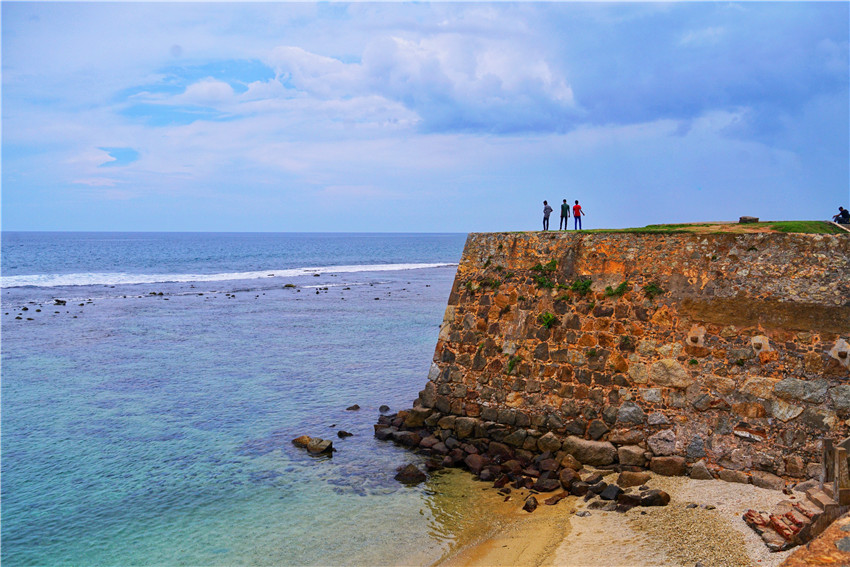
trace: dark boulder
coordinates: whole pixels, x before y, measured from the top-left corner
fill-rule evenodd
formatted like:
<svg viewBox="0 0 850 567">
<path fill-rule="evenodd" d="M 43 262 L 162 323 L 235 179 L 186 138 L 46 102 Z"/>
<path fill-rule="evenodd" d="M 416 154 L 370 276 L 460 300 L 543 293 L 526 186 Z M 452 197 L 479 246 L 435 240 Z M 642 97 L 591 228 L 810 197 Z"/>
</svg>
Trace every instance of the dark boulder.
<svg viewBox="0 0 850 567">
<path fill-rule="evenodd" d="M 394 478 L 400 482 L 409 485 L 416 485 L 426 480 L 427 476 L 419 468 L 412 464 L 407 465 L 399 468 Z"/>
<path fill-rule="evenodd" d="M 539 478 L 532 488 L 540 492 L 552 492 L 561 488 L 561 484 L 559 480 L 555 479 L 543 478 Z"/>
<path fill-rule="evenodd" d="M 623 491 L 620 487 L 615 484 L 609 484 L 600 494 L 600 498 L 604 500 L 616 500 Z"/>
<path fill-rule="evenodd" d="M 670 495 L 663 491 L 656 489 L 645 491 L 640 493 L 640 506 L 666 506 L 670 501 Z"/>
<path fill-rule="evenodd" d="M 531 496 L 526 499 L 523 509 L 524 510 L 530 513 L 534 511 L 538 506 L 538 500 L 533 496 Z"/>
</svg>

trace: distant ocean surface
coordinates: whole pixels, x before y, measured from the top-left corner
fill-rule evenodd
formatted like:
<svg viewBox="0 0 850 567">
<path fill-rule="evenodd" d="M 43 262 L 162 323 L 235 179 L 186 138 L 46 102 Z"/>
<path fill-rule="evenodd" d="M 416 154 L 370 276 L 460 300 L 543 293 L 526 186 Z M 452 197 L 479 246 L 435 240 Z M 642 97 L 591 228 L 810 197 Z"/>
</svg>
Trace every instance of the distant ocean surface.
<svg viewBox="0 0 850 567">
<path fill-rule="evenodd" d="M 461 234 L 2 233 L 2 245 L 2 564 L 7 565 L 378 565 L 434 562 L 457 542 L 458 533 L 479 521 L 473 508 L 453 494 L 466 482 L 450 471 L 412 489 L 393 481 L 396 468 L 421 457 L 372 437 L 382 403 L 394 410 L 406 409 L 424 386 L 446 302 L 466 237 Z M 334 457 L 311 457 L 290 442 L 301 434 L 334 440 Z M 341 429 L 355 434 L 342 440 L 336 436 Z"/>
</svg>

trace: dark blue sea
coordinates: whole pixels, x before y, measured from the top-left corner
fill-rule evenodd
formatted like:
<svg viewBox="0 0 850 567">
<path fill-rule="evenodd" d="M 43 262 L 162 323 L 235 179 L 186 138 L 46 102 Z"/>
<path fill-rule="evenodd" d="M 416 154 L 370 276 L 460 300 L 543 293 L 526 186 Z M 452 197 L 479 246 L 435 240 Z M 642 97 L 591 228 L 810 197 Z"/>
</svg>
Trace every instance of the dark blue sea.
<svg viewBox="0 0 850 567">
<path fill-rule="evenodd" d="M 410 489 L 392 480 L 397 467 L 421 458 L 372 436 L 382 403 L 395 411 L 409 407 L 426 381 L 439 327 L 466 235 L 457 234 L 2 233 L 2 565 L 368 565 L 431 564 L 458 543 L 458 533 L 481 519 L 455 497 L 465 481 L 452 472 L 433 476 L 429 482 Z M 337 450 L 332 457 L 311 457 L 290 442 L 301 434 L 332 439 Z M 340 429 L 354 434 L 340 440 Z"/>
</svg>

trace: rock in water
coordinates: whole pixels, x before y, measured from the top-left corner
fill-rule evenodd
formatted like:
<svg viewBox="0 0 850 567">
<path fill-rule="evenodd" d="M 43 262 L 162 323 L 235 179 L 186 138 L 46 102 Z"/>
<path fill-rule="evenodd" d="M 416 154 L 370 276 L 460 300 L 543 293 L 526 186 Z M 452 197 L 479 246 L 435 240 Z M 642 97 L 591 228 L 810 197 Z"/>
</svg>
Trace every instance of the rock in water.
<svg viewBox="0 0 850 567">
<path fill-rule="evenodd" d="M 311 439 L 308 435 L 303 435 L 291 441 L 296 446 L 300 448 L 306 448 L 309 443 Z"/>
<path fill-rule="evenodd" d="M 531 496 L 526 499 L 523 509 L 524 510 L 530 513 L 534 511 L 538 506 L 538 500 L 533 496 Z"/>
<path fill-rule="evenodd" d="M 353 434 L 344 430 L 341 430 L 337 432 L 337 436 L 340 438 L 344 438 L 348 437 L 353 436 Z"/>
<path fill-rule="evenodd" d="M 331 441 L 318 438 L 312 438 L 306 447 L 308 451 L 312 454 L 316 454 L 331 453 L 334 451 L 333 446 Z"/>
<path fill-rule="evenodd" d="M 427 476 L 418 468 L 412 464 L 407 465 L 399 468 L 397 473 L 394 478 L 401 483 L 409 485 L 416 485 L 426 480 Z"/>
<path fill-rule="evenodd" d="M 345 409 L 348 411 L 355 411 L 360 409 L 360 406 L 357 404 L 355 404 Z"/>
</svg>

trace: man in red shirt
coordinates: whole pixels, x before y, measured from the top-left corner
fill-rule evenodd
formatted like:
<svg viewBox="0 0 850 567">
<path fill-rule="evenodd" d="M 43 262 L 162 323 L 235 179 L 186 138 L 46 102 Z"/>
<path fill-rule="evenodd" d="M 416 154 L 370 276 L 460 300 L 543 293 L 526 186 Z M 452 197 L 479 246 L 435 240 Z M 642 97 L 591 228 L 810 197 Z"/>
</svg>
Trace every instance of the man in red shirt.
<svg viewBox="0 0 850 567">
<path fill-rule="evenodd" d="M 574 226 L 574 230 L 582 230 L 581 221 L 581 216 L 586 214 L 582 211 L 582 207 L 579 204 L 579 200 L 575 200 L 575 204 L 573 207 Z"/>
</svg>

